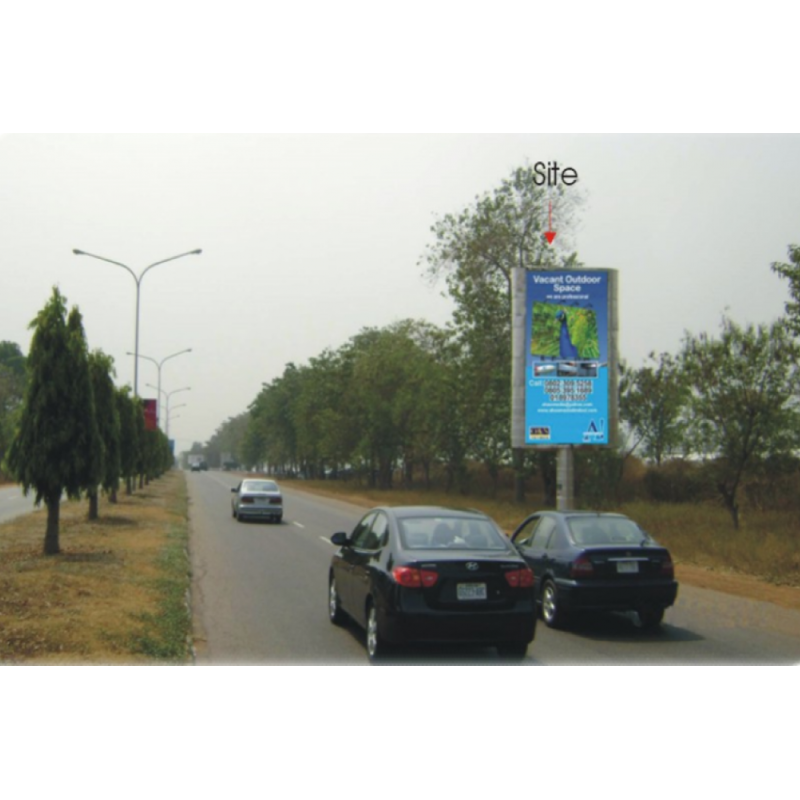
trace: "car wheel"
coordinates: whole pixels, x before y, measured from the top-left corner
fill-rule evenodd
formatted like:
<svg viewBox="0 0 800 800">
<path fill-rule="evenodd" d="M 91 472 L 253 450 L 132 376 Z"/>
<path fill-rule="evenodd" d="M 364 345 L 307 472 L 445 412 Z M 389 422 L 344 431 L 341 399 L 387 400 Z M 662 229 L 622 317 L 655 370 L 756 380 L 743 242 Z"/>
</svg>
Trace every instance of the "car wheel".
<svg viewBox="0 0 800 800">
<path fill-rule="evenodd" d="M 367 609 L 366 645 L 368 657 L 371 663 L 377 663 L 384 659 L 388 652 L 389 648 L 387 644 L 381 635 L 379 628 L 377 611 L 372 600 L 369 599 Z"/>
<path fill-rule="evenodd" d="M 335 579 L 332 575 L 329 582 L 329 601 L 328 606 L 330 622 L 335 625 L 342 625 L 344 621 L 344 613 L 340 605 L 339 597 L 336 585 Z"/>
<path fill-rule="evenodd" d="M 646 607 L 638 610 L 639 626 L 645 630 L 653 630 L 659 628 L 662 622 L 664 614 L 664 609 L 659 607 Z"/>
<path fill-rule="evenodd" d="M 548 627 L 555 628 L 563 627 L 566 623 L 566 614 L 559 604 L 557 588 L 552 580 L 546 580 L 542 589 L 542 617 L 545 623 Z"/>
<path fill-rule="evenodd" d="M 526 656 L 529 642 L 506 642 L 497 644 L 497 650 L 500 657 L 513 661 L 521 660 Z"/>
</svg>

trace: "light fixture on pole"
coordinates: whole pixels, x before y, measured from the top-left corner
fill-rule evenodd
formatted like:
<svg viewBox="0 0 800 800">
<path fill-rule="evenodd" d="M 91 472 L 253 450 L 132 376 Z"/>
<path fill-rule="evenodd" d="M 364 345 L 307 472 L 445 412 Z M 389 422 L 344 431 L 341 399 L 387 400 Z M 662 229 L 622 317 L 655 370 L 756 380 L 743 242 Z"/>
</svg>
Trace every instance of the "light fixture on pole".
<svg viewBox="0 0 800 800">
<path fill-rule="evenodd" d="M 166 427 L 165 434 L 168 440 L 169 438 L 169 430 L 170 420 L 174 418 L 180 418 L 180 415 L 173 415 L 168 409 L 166 420 Z M 176 406 L 172 409 L 173 411 L 179 408 L 187 406 L 187 403 L 181 403 Z"/>
<path fill-rule="evenodd" d="M 73 249 L 74 255 L 84 255 L 119 266 L 129 272 L 135 280 L 136 286 L 136 307 L 135 330 L 135 346 L 134 385 L 134 396 L 138 396 L 138 371 L 139 349 L 139 321 L 140 299 L 140 289 L 142 280 L 148 271 L 158 265 L 189 255 L 199 255 L 203 250 L 197 249 L 176 255 L 153 263 L 144 268 L 138 276 L 132 269 L 123 263 L 77 249 Z"/>
<path fill-rule="evenodd" d="M 125 354 L 133 356 L 138 360 L 140 358 L 150 361 L 156 365 L 158 370 L 158 384 L 157 388 L 159 392 L 159 403 L 160 405 L 161 382 L 161 369 L 164 363 L 168 360 L 183 354 L 191 352 L 193 348 L 188 348 L 169 355 L 159 361 L 149 356 L 128 352 Z M 157 405 L 157 424 L 158 424 L 160 416 L 159 410 Z"/>
<path fill-rule="evenodd" d="M 167 423 L 165 432 L 168 437 L 169 427 L 170 399 L 171 395 L 179 392 L 191 390 L 191 387 L 183 387 L 167 392 L 152 384 L 147 383 L 146 386 L 155 389 L 159 392 L 159 403 L 162 395 L 166 398 L 166 403 L 165 401 Z"/>
</svg>

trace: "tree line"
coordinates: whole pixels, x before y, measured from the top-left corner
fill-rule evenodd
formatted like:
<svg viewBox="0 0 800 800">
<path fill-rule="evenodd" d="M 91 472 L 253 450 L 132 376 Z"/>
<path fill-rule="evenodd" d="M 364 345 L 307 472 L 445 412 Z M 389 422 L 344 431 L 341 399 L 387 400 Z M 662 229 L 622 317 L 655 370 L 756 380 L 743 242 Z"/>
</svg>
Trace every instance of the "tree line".
<svg viewBox="0 0 800 800">
<path fill-rule="evenodd" d="M 43 502 L 48 510 L 43 552 L 48 555 L 59 553 L 59 510 L 63 494 L 72 499 L 89 498 L 88 519 L 98 518 L 98 492 L 105 492 L 114 503 L 120 483 L 124 481 L 127 494 L 172 466 L 173 457 L 166 436 L 159 430 L 146 429 L 142 399 L 133 396 L 130 386 L 115 387 L 113 358 L 99 350 L 89 350 L 80 312 L 75 305 L 67 312 L 66 300 L 55 286 L 49 300 L 30 325 L 33 333 L 28 357 L 24 357 L 16 343 L 0 342 L 0 464 L 5 475 L 21 484 L 26 494 L 33 489 L 37 505 Z"/>
<path fill-rule="evenodd" d="M 555 457 L 553 451 L 512 451 L 510 445 L 511 267 L 564 269 L 581 267 L 576 252 L 569 253 L 560 231 L 560 248 L 546 245 L 543 234 L 550 202 L 566 233 L 581 203 L 579 196 L 537 188 L 530 167 L 517 169 L 492 192 L 484 194 L 460 212 L 442 217 L 432 226 L 433 240 L 420 262 L 430 278 L 443 279 L 455 306 L 454 319 L 444 329 L 414 319 L 362 330 L 338 349 L 327 349 L 304 364 L 287 364 L 282 375 L 265 384 L 245 413 L 222 424 L 208 445 L 211 450 L 234 452 L 242 465 L 265 465 L 277 474 L 301 474 L 314 478 L 358 474 L 372 487 L 389 488 L 398 483 L 430 487 L 433 467 L 443 471 L 446 490 L 468 492 L 476 464 L 496 483 L 502 470 L 514 470 L 517 500 L 524 500 L 526 478 L 537 473 L 544 488 L 543 504 L 555 505 Z M 679 353 L 653 353 L 638 370 L 621 363 L 619 384 L 622 439 L 618 448 L 577 448 L 578 494 L 586 504 L 599 504 L 616 490 L 626 459 L 634 452 L 656 467 L 679 458 L 701 473 L 698 480 L 721 500 L 738 527 L 742 481 L 755 475 L 796 474 L 800 444 L 800 371 L 798 367 L 800 324 L 800 247 L 791 246 L 788 264 L 774 263 L 772 269 L 790 282 L 785 317 L 765 325 L 740 325 L 723 315 L 718 334 L 685 332 Z M 658 480 L 651 485 L 658 496 Z"/>
</svg>

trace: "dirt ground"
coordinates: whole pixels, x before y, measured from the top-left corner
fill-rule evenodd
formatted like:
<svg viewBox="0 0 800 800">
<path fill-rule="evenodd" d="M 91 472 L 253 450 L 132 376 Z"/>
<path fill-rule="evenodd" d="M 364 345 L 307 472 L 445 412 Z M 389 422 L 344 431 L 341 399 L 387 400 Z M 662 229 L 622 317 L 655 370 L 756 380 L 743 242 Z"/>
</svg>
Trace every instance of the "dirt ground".
<svg viewBox="0 0 800 800">
<path fill-rule="evenodd" d="M 800 610 L 800 588 L 785 586 L 779 586 L 744 575 L 711 570 L 696 566 L 677 563 L 675 569 L 677 581 L 700 588 L 713 590 L 764 602 L 769 602 L 787 609 Z"/>
</svg>

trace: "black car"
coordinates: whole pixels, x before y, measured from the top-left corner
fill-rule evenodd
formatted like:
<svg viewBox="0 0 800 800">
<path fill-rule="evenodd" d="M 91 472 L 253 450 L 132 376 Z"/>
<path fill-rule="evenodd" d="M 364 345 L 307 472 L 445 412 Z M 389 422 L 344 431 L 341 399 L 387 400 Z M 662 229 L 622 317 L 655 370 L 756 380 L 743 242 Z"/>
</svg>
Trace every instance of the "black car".
<svg viewBox="0 0 800 800">
<path fill-rule="evenodd" d="M 587 610 L 610 611 L 636 611 L 642 628 L 651 629 L 661 625 L 665 609 L 675 602 L 678 586 L 674 578 L 673 562 L 667 549 L 659 545 L 631 519 L 621 514 L 571 511 L 557 512 L 546 511 L 530 515 L 512 535 L 511 539 L 534 572 L 536 598 L 548 627 L 564 627 L 574 613 Z"/>
<path fill-rule="evenodd" d="M 379 507 L 367 512 L 350 535 L 336 532 L 330 540 L 341 549 L 333 556 L 329 572 L 329 618 L 335 624 L 342 624 L 346 614 L 365 630 L 368 656 L 374 662 L 395 645 L 426 643 L 462 643 L 495 645 L 502 655 L 522 658 L 535 634 L 536 619 L 532 571 L 490 517 L 478 512 L 421 506 Z"/>
</svg>

